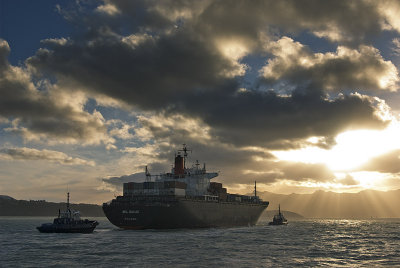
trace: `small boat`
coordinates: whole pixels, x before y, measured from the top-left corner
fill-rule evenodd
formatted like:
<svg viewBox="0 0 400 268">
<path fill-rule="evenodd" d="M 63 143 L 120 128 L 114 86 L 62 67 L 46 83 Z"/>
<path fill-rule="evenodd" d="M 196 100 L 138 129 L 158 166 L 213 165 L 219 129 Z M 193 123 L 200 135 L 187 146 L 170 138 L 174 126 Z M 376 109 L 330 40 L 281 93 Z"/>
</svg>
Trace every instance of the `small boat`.
<svg viewBox="0 0 400 268">
<path fill-rule="evenodd" d="M 59 211 L 58 217 L 54 219 L 53 223 L 45 223 L 40 226 L 36 227 L 40 232 L 45 233 L 92 233 L 93 231 L 99 223 L 95 220 L 81 219 L 79 211 L 74 210 L 70 209 L 69 198 L 69 191 L 67 197 L 67 209 L 64 211 Z"/>
<path fill-rule="evenodd" d="M 269 225 L 287 225 L 288 223 L 287 219 L 284 217 L 280 210 L 280 203 L 279 206 L 279 210 L 278 214 L 275 215 L 272 222 L 269 222 Z"/>
</svg>

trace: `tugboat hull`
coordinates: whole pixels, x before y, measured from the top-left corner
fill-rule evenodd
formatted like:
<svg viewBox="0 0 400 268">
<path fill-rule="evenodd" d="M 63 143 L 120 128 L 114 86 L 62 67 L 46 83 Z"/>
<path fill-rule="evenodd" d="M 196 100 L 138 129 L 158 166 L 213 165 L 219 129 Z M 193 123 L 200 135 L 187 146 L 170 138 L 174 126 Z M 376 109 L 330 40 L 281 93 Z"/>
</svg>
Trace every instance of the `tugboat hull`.
<svg viewBox="0 0 400 268">
<path fill-rule="evenodd" d="M 92 233 L 98 224 L 96 220 L 94 222 L 87 224 L 79 224 L 73 225 L 67 224 L 63 225 L 59 224 L 42 224 L 41 226 L 37 227 L 36 227 L 39 232 L 44 233 Z"/>
<path fill-rule="evenodd" d="M 279 223 L 269 222 L 269 225 L 287 225 L 288 224 L 287 220 L 286 222 Z"/>
</svg>

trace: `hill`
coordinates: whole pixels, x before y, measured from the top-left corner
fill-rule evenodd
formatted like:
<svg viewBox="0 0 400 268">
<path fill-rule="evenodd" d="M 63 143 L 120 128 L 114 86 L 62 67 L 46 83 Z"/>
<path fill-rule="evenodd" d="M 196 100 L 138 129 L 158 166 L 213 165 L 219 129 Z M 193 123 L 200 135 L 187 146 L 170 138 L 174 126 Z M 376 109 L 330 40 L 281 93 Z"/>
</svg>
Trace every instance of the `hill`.
<svg viewBox="0 0 400 268">
<path fill-rule="evenodd" d="M 0 195 L 0 200 L 15 200 L 15 199 L 9 196 L 5 195 Z"/>
<path fill-rule="evenodd" d="M 11 197 L 2 195 L 0 198 L 0 216 L 58 216 L 58 209 L 66 209 L 66 203 L 59 203 L 47 202 L 43 200 L 32 200 L 28 201 L 24 200 L 17 200 Z M 101 206 L 93 204 L 70 204 L 71 208 L 80 211 L 83 217 L 103 217 L 104 215 Z"/>
<path fill-rule="evenodd" d="M 367 190 L 356 193 L 338 193 L 321 191 L 317 191 L 312 194 L 291 194 L 287 195 L 281 194 L 276 194 L 268 192 L 258 192 L 260 197 L 270 202 L 268 210 L 277 208 L 279 203 L 282 209 L 292 211 L 300 214 L 308 218 L 336 218 L 357 219 L 382 218 L 400 218 L 400 207 L 397 205 L 400 204 L 400 189 L 386 192 L 371 190 Z"/>
</svg>

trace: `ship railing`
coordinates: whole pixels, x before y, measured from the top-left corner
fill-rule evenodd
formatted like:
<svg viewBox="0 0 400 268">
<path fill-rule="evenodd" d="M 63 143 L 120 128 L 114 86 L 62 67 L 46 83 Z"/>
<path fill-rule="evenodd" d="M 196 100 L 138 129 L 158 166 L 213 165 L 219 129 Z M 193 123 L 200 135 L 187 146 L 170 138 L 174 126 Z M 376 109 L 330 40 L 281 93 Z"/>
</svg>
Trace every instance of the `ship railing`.
<svg viewBox="0 0 400 268">
<path fill-rule="evenodd" d="M 215 195 L 201 195 L 195 196 L 191 195 L 187 195 L 183 198 L 193 200 L 205 201 L 214 202 L 219 202 L 220 200 L 219 196 Z"/>
<path fill-rule="evenodd" d="M 155 202 L 153 201 L 162 202 L 168 202 L 175 201 L 178 196 L 172 195 L 133 195 L 129 196 L 119 196 L 121 197 L 116 199 L 117 203 L 120 202 L 141 202 L 150 201 Z M 112 202 L 111 202 L 110 205 L 114 203 Z"/>
<path fill-rule="evenodd" d="M 215 195 L 204 195 L 204 200 L 209 201 L 218 202 L 219 200 L 219 196 Z"/>
</svg>

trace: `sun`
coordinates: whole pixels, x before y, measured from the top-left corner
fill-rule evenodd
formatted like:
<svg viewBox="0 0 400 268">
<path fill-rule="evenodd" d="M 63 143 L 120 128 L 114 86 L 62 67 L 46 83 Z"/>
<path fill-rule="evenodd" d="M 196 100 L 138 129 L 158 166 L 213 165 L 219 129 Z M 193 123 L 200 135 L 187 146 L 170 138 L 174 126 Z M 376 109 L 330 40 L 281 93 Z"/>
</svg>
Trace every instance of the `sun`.
<svg viewBox="0 0 400 268">
<path fill-rule="evenodd" d="M 322 163 L 335 172 L 343 172 L 353 170 L 367 163 L 372 158 L 383 154 L 392 150 L 400 149 L 400 123 L 396 121 L 390 124 L 385 130 L 358 130 L 343 132 L 336 137 L 336 145 L 328 150 L 312 146 L 297 150 L 281 151 L 273 151 L 272 153 L 281 160 L 310 163 Z"/>
</svg>

